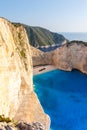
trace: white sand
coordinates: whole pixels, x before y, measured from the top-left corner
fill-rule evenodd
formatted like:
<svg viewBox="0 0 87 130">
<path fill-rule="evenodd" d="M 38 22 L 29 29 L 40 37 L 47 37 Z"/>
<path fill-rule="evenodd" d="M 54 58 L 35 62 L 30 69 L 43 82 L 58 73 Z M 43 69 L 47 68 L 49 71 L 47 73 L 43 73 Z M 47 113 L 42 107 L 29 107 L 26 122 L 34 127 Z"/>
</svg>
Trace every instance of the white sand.
<svg viewBox="0 0 87 130">
<path fill-rule="evenodd" d="M 39 74 L 53 70 L 54 70 L 58 69 L 53 65 L 46 65 L 44 66 L 38 66 L 33 68 L 33 75 Z M 40 72 L 40 70 L 41 70 L 41 71 Z"/>
</svg>

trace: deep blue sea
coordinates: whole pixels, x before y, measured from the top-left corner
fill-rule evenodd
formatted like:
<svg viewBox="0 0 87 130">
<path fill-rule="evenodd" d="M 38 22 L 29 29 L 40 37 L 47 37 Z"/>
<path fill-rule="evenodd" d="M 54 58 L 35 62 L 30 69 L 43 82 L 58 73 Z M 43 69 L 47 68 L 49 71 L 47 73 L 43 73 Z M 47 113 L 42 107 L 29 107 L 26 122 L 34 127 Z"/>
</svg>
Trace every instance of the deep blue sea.
<svg viewBox="0 0 87 130">
<path fill-rule="evenodd" d="M 74 40 L 84 41 L 87 42 L 87 32 L 82 32 L 84 33 L 80 32 L 63 32 L 59 33 L 63 35 L 64 36 L 66 36 L 64 37 L 71 41 Z"/>
<path fill-rule="evenodd" d="M 59 70 L 54 70 L 49 72 L 34 76 L 33 78 L 35 87 L 34 89 L 38 96 L 43 107 L 45 112 L 51 117 L 51 129 L 54 130 L 87 130 L 87 75 L 83 74 L 80 72 L 76 70 L 74 70 L 71 72 L 67 72 Z"/>
</svg>

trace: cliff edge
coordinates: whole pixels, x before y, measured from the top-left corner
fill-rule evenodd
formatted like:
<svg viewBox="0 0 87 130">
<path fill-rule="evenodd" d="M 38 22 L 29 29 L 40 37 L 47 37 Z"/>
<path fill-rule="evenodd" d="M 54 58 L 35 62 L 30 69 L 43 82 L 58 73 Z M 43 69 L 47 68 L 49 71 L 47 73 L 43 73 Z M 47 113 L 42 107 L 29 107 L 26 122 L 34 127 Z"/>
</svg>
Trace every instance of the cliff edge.
<svg viewBox="0 0 87 130">
<path fill-rule="evenodd" d="M 82 72 L 86 74 L 87 74 L 87 44 L 83 42 L 79 41 L 73 41 L 71 42 L 70 42 L 66 44 L 65 44 L 58 48 L 53 51 L 44 53 L 44 52 L 39 51 L 39 54 L 36 48 L 34 51 L 34 53 L 36 49 L 36 52 L 34 56 L 34 54 L 32 51 L 33 66 L 49 65 L 55 65 L 56 67 L 57 68 L 61 70 L 70 71 L 72 71 L 74 69 L 80 70 Z"/>
<path fill-rule="evenodd" d="M 33 74 L 32 70 L 32 62 L 30 45 L 29 44 L 25 29 L 21 25 L 17 27 L 13 25 L 7 20 L 3 18 L 0 18 L 0 115 L 4 115 L 4 116 L 12 118 L 18 121 L 25 121 L 30 123 L 35 122 L 39 122 L 44 126 L 44 130 L 48 130 L 50 125 L 50 121 L 49 118 L 44 112 L 36 95 L 33 90 L 33 85 L 32 78 Z"/>
</svg>

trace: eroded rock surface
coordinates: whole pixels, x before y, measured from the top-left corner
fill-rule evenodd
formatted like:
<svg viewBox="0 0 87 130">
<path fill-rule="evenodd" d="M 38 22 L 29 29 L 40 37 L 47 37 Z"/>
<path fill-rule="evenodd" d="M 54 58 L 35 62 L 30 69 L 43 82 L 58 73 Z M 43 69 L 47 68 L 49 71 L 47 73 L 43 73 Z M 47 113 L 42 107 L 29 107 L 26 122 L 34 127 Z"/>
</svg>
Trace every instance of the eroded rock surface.
<svg viewBox="0 0 87 130">
<path fill-rule="evenodd" d="M 13 123 L 8 123 L 4 122 L 3 124 L 1 121 L 0 126 L 0 130 L 44 130 L 44 126 L 38 122 L 34 122 L 31 124 L 24 122 L 20 122 L 16 125 L 12 124 Z"/>
<path fill-rule="evenodd" d="M 32 52 L 33 66 L 48 65 L 54 65 L 59 69 L 67 71 L 71 71 L 73 69 L 77 69 L 81 71 L 82 72 L 87 74 L 87 46 L 82 42 L 77 41 L 79 42 L 72 41 L 74 42 L 72 42 L 65 44 L 53 51 L 44 53 L 45 52 L 39 51 L 39 54 L 37 49 L 35 49 L 34 53 L 36 50 L 35 56 L 32 49 Z"/>
<path fill-rule="evenodd" d="M 53 63 L 52 56 L 52 52 L 45 52 L 44 54 L 44 52 L 37 49 L 31 46 L 31 51 L 33 63 L 33 66 L 46 65 L 52 65 Z"/>
<path fill-rule="evenodd" d="M 64 45 L 65 46 L 62 46 L 54 51 L 53 54 L 53 58 L 52 56 L 54 64 L 56 65 L 58 69 L 61 69 L 67 71 L 71 71 L 73 69 L 77 69 L 81 71 L 82 72 L 87 74 L 87 46 L 86 46 L 83 44 L 79 42 L 79 44 L 75 42 L 72 42 L 72 43 Z"/>
<path fill-rule="evenodd" d="M 0 18 L 0 115 L 5 115 L 5 117 L 8 117 L 13 118 L 16 120 L 20 121 L 20 120 L 32 123 L 33 122 L 40 122 L 43 126 L 44 124 L 44 130 L 48 130 L 49 128 L 50 122 L 49 118 L 44 112 L 37 97 L 33 91 L 33 87 L 32 76 L 33 75 L 32 68 L 32 62 L 30 45 L 29 44 L 25 29 L 20 25 L 21 26 L 13 26 L 10 22 L 3 18 Z"/>
</svg>

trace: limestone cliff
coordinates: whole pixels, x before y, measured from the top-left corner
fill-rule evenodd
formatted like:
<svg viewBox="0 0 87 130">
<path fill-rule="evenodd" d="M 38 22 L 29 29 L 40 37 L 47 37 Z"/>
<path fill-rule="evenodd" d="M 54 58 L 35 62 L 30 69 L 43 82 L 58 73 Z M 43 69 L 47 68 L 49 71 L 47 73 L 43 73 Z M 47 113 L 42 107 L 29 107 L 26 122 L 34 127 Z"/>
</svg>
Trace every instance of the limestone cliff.
<svg viewBox="0 0 87 130">
<path fill-rule="evenodd" d="M 53 65 L 54 65 L 59 69 L 67 71 L 71 71 L 73 69 L 77 69 L 81 71 L 82 72 L 87 74 L 87 45 L 86 47 L 85 43 L 78 41 L 72 41 L 72 42 L 65 44 L 53 51 L 44 53 L 45 52 L 39 52 L 39 54 L 36 48 L 35 50 L 38 54 L 33 55 L 35 54 L 32 52 L 33 65 L 35 66 L 39 65 L 37 66 L 42 65 L 47 65 L 45 64 L 50 65 L 48 64 Z"/>
<path fill-rule="evenodd" d="M 51 65 L 53 62 L 52 57 L 52 53 L 50 52 L 45 52 L 45 53 L 41 51 L 40 50 L 35 48 L 31 46 L 31 53 L 33 62 L 33 66 L 47 65 Z"/>
<path fill-rule="evenodd" d="M 31 51 L 27 36 L 25 30 L 21 25 L 17 27 L 12 25 L 10 22 L 3 18 L 0 18 L 0 115 L 4 114 L 7 117 L 13 118 L 19 121 L 20 120 L 22 120 L 28 122 L 39 122 L 44 125 L 44 130 L 48 130 L 49 128 L 49 119 L 47 115 L 46 116 L 35 93 L 33 91 L 32 74 L 32 66 Z"/>
<path fill-rule="evenodd" d="M 81 71 L 82 72 L 87 74 L 87 46 L 86 46 L 83 44 L 79 42 L 78 43 L 76 42 L 72 42 L 68 44 L 67 44 L 63 46 L 62 46 L 54 51 L 53 55 L 52 59 L 53 58 L 54 63 L 57 67 L 58 68 L 63 70 L 70 71 L 73 69 L 77 69 Z"/>
</svg>

